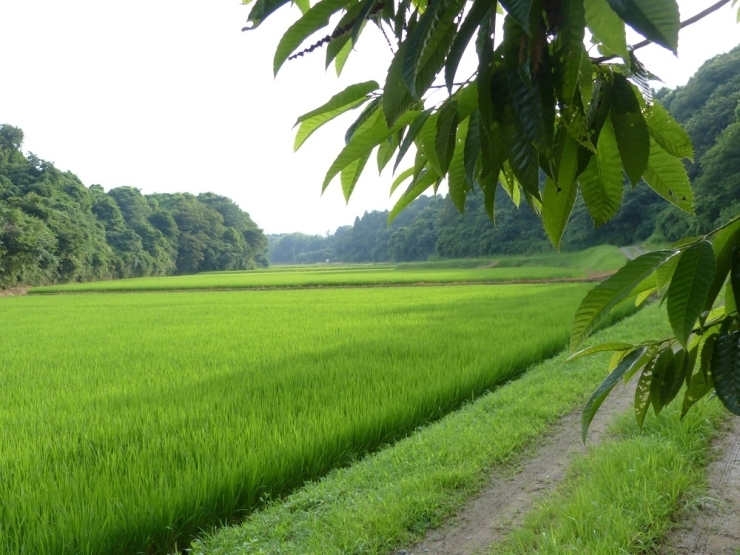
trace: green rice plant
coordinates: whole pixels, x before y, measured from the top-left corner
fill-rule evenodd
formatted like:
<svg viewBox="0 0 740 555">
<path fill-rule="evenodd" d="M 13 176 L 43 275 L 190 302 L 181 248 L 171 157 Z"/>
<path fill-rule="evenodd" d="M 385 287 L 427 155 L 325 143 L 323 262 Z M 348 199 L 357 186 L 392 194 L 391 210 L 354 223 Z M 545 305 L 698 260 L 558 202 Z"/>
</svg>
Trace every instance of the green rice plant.
<svg viewBox="0 0 740 555">
<path fill-rule="evenodd" d="M 271 288 L 302 288 L 328 286 L 364 286 L 463 283 L 548 281 L 583 277 L 583 273 L 572 269 L 543 267 L 440 269 L 400 271 L 390 268 L 330 269 L 320 267 L 316 269 L 306 267 L 300 271 L 292 269 L 285 271 L 259 271 L 232 273 L 228 272 L 205 274 L 127 279 L 30 288 L 30 294 L 49 293 L 105 291 L 136 291 Z"/>
<path fill-rule="evenodd" d="M 515 466 L 560 417 L 581 407 L 593 389 L 604 377 L 604 365 L 609 355 L 604 354 L 565 363 L 568 353 L 563 353 L 531 368 L 521 378 L 495 390 L 436 422 L 419 430 L 411 436 L 347 468 L 340 469 L 251 515 L 242 524 L 214 531 L 192 545 L 193 555 L 248 555 L 270 553 L 285 555 L 333 555 L 352 554 L 383 555 L 414 544 L 426 530 L 439 524 L 489 481 L 491 466 L 499 465 Z M 603 342 L 654 334 L 660 336 L 670 329 L 663 315 L 653 305 L 631 318 L 597 334 L 593 341 Z"/>
<path fill-rule="evenodd" d="M 0 553 L 86 554 L 156 552 L 183 545 L 199 531 L 246 516 L 268 496 L 278 496 L 405 435 L 563 348 L 568 336 L 570 317 L 589 284 L 485 286 L 279 291 L 168 293 L 7 297 L 0 300 L 0 383 L 4 401 L 0 407 Z"/>
<path fill-rule="evenodd" d="M 725 417 L 720 403 L 713 399 L 703 401 L 681 421 L 680 408 L 672 406 L 662 412 L 658 419 L 652 415 L 646 420 L 644 434 L 639 434 L 632 410 L 628 411 L 617 424 L 619 439 L 605 443 L 574 464 L 565 483 L 555 493 L 528 516 L 523 526 L 501 544 L 494 547 L 491 552 L 504 555 L 586 553 L 617 555 L 628 553 L 656 553 L 664 536 L 679 514 L 706 490 L 706 476 L 704 470 L 710 448 L 710 440 L 716 435 L 718 426 Z"/>
</svg>

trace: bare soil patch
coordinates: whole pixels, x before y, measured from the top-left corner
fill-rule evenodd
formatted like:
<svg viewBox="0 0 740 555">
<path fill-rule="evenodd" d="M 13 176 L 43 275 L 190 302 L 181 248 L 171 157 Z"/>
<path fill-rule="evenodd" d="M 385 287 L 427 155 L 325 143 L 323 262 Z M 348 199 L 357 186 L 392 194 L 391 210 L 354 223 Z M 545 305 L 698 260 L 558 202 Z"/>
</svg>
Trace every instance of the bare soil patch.
<svg viewBox="0 0 740 555">
<path fill-rule="evenodd" d="M 454 517 L 438 529 L 430 531 L 422 542 L 411 548 L 398 551 L 398 555 L 471 555 L 485 552 L 514 528 L 520 524 L 535 502 L 562 481 L 574 456 L 586 453 L 590 447 L 600 443 L 613 417 L 628 409 L 633 401 L 634 386 L 616 388 L 604 403 L 594 419 L 589 432 L 588 444 L 584 446 L 581 439 L 580 410 L 570 414 L 559 421 L 549 435 L 522 457 L 522 465 L 514 472 L 498 469 L 491 476 L 490 483 L 477 498 L 473 499 Z"/>
<path fill-rule="evenodd" d="M 0 289 L 0 297 L 11 296 L 24 295 L 28 292 L 26 287 L 14 287 L 7 289 Z"/>
<path fill-rule="evenodd" d="M 709 491 L 696 510 L 670 534 L 662 553 L 666 555 L 688 554 L 695 555 L 735 555 L 740 553 L 740 418 L 733 418 L 728 425 L 729 431 L 716 439 L 712 445 L 717 457 L 709 466 Z"/>
</svg>

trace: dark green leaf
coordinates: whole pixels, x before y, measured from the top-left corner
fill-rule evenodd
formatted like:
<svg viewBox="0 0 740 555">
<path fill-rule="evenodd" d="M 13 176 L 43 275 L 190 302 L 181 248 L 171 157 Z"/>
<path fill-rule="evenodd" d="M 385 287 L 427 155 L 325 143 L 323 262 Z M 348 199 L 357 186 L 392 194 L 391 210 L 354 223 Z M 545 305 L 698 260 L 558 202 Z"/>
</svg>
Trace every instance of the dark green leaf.
<svg viewBox="0 0 740 555">
<path fill-rule="evenodd" d="M 735 303 L 735 307 L 740 306 L 740 246 L 736 246 L 733 250 L 732 264 L 731 267 L 730 282 L 734 293 Z"/>
<path fill-rule="evenodd" d="M 450 198 L 461 213 L 464 211 L 465 201 L 466 196 L 469 189 L 465 176 L 464 157 L 464 146 L 469 127 L 470 120 L 467 119 L 460 124 L 456 134 L 453 139 L 457 143 L 451 163 L 449 167 L 449 180 L 448 178 Z"/>
<path fill-rule="evenodd" d="M 611 8 L 606 0 L 585 0 L 586 24 L 596 40 L 600 42 L 608 49 L 624 59 L 625 61 L 629 59 L 624 22 L 620 18 Z"/>
<path fill-rule="evenodd" d="M 483 19 L 490 10 L 495 8 L 495 3 L 488 0 L 474 0 L 473 4 L 460 28 L 453 42 L 445 64 L 445 82 L 449 91 L 451 92 L 456 72 L 463 54 L 465 51 L 473 35 Z"/>
<path fill-rule="evenodd" d="M 666 249 L 647 253 L 629 262 L 612 276 L 592 289 L 586 296 L 579 307 L 573 322 L 571 336 L 571 350 L 577 349 L 585 339 L 603 320 L 618 303 L 627 298 L 638 285 L 657 269 L 661 263 L 674 253 Z"/>
<path fill-rule="evenodd" d="M 508 14 L 529 34 L 530 32 L 530 14 L 533 2 L 533 0 L 501 0 L 501 4 Z"/>
<path fill-rule="evenodd" d="M 432 113 L 432 109 L 431 108 L 421 113 L 421 115 L 412 122 L 402 142 L 393 168 L 394 172 L 423 127 L 426 122 Z"/>
<path fill-rule="evenodd" d="M 684 164 L 681 160 L 670 155 L 664 150 L 651 137 L 649 162 L 643 177 L 646 183 L 657 193 L 670 202 L 688 213 L 693 213 L 693 195 Z"/>
<path fill-rule="evenodd" d="M 256 0 L 256 1 L 250 12 L 248 21 L 251 25 L 241 30 L 255 30 L 265 19 L 279 8 L 288 3 L 289 0 Z"/>
<path fill-rule="evenodd" d="M 564 232 L 575 202 L 577 194 L 577 183 L 575 179 L 578 163 L 578 144 L 569 133 L 563 132 L 563 145 L 558 166 L 557 183 L 548 177 L 546 181 L 542 212 L 542 218 L 545 230 L 556 249 L 560 249 L 560 241 Z"/>
<path fill-rule="evenodd" d="M 589 399 L 582 412 L 582 439 L 585 442 L 590 424 L 594 416 L 605 399 L 616 384 L 625 373 L 631 369 L 644 353 L 647 348 L 646 346 L 636 350 L 624 357 L 617 367 L 600 385 L 594 392 Z"/>
<path fill-rule="evenodd" d="M 356 44 L 359 35 L 363 27 L 370 12 L 373 8 L 378 0 L 362 0 L 359 4 L 361 7 L 354 21 L 351 31 L 351 37 L 353 44 Z"/>
<path fill-rule="evenodd" d="M 408 35 L 404 42 L 408 45 L 406 49 L 402 65 L 402 74 L 404 82 L 408 90 L 413 96 L 417 96 L 416 86 L 417 70 L 425 47 L 436 25 L 449 4 L 449 0 L 436 0 L 429 5 L 420 18 L 418 23 Z"/>
<path fill-rule="evenodd" d="M 469 121 L 468 130 L 464 146 L 464 157 L 465 179 L 469 187 L 472 188 L 475 182 L 475 173 L 480 153 L 481 144 L 480 139 L 480 112 L 477 110 L 470 115 Z"/>
<path fill-rule="evenodd" d="M 678 6 L 676 0 L 608 0 L 609 4 L 620 17 L 635 30 L 650 40 L 667 48 L 677 54 L 678 40 L 678 34 L 680 27 L 680 20 Z"/>
<path fill-rule="evenodd" d="M 328 67 L 333 60 L 345 55 L 345 50 L 351 50 L 353 46 L 353 42 L 351 39 L 351 34 L 345 30 L 356 21 L 363 7 L 363 3 L 359 2 L 348 8 L 344 15 L 340 19 L 337 24 L 332 33 L 333 39 L 328 42 L 325 63 L 325 67 Z M 341 74 L 341 68 L 337 67 L 337 75 Z"/>
<path fill-rule="evenodd" d="M 602 128 L 598 141 L 598 151 L 591 159 L 585 170 L 579 178 L 584 201 L 596 227 L 601 226 L 614 216 L 618 210 L 620 205 L 624 188 L 622 174 L 621 161 L 614 131 L 608 120 Z"/>
<path fill-rule="evenodd" d="M 642 430 L 646 414 L 650 405 L 650 396 L 652 383 L 654 358 L 643 370 L 638 382 L 635 393 L 635 397 L 634 406 L 636 419 L 639 427 Z"/>
<path fill-rule="evenodd" d="M 334 176 L 354 161 L 370 152 L 383 141 L 389 138 L 400 129 L 410 123 L 413 119 L 419 115 L 419 112 L 407 112 L 404 116 L 397 121 L 394 126 L 389 128 L 386 124 L 383 118 L 379 117 L 371 128 L 363 132 L 355 134 L 349 142 L 342 150 L 332 164 L 325 178 L 322 187 L 324 191 Z"/>
<path fill-rule="evenodd" d="M 574 102 L 574 96 L 580 80 L 581 63 L 583 56 L 587 56 L 583 45 L 586 16 L 583 0 L 560 0 L 560 11 L 562 16 L 556 42 L 555 65 L 558 87 L 558 96 L 562 104 L 567 106 Z"/>
<path fill-rule="evenodd" d="M 637 99 L 631 86 L 623 76 L 615 74 L 611 97 L 611 119 L 624 169 L 633 185 L 637 183 L 647 168 L 651 150 L 649 133 Z"/>
<path fill-rule="evenodd" d="M 688 343 L 688 339 L 701 313 L 716 270 L 714 251 L 709 241 L 702 241 L 691 246 L 682 253 L 667 293 L 667 306 L 670 323 L 678 341 L 685 347 Z"/>
<path fill-rule="evenodd" d="M 679 350 L 674 356 L 675 364 L 666 368 L 665 374 L 661 385 L 660 398 L 662 406 L 667 406 L 678 394 L 686 379 L 686 376 L 691 358 L 687 352 L 683 350 Z"/>
<path fill-rule="evenodd" d="M 740 331 L 735 331 L 730 333 L 722 333 L 717 337 L 711 362 L 711 371 L 712 381 L 717 395 L 727 409 L 735 415 L 740 416 Z"/>
<path fill-rule="evenodd" d="M 713 386 L 708 370 L 709 369 L 714 347 L 718 334 L 710 334 L 704 341 L 701 353 L 701 366 L 689 379 L 689 383 L 684 398 L 682 409 L 682 419 L 688 411 L 695 404 L 708 393 L 712 390 Z"/>
<path fill-rule="evenodd" d="M 731 266 L 733 249 L 740 244 L 740 220 L 737 220 L 726 227 L 718 233 L 712 239 L 712 243 L 715 253 L 715 257 L 717 270 L 708 294 L 705 304 L 703 308 L 703 312 L 707 312 L 711 310 L 727 278 Z"/>
<path fill-rule="evenodd" d="M 656 415 L 659 415 L 664 405 L 661 394 L 664 382 L 672 380 L 675 373 L 675 357 L 673 352 L 669 346 L 660 352 L 655 359 L 652 370 L 652 377 L 650 391 L 650 400 Z"/>
<path fill-rule="evenodd" d="M 281 67 L 288 58 L 301 44 L 306 39 L 316 31 L 328 25 L 330 16 L 349 5 L 352 0 L 321 0 L 310 8 L 308 12 L 292 25 L 288 29 L 281 39 L 276 50 L 274 58 L 273 67 L 274 72 L 276 75 Z"/>
<path fill-rule="evenodd" d="M 393 59 L 390 65 L 383 93 L 383 109 L 387 124 L 392 125 L 397 121 L 399 117 L 416 104 L 416 102 L 408 90 L 402 78 L 401 69 L 408 42 L 404 41 L 400 46 Z"/>
<path fill-rule="evenodd" d="M 459 122 L 459 115 L 457 109 L 457 101 L 448 102 L 440 109 L 438 118 L 436 122 L 436 127 L 435 148 L 440 165 L 441 175 L 444 175 L 447 171 L 454 155 L 456 144 L 456 133 Z"/>
</svg>

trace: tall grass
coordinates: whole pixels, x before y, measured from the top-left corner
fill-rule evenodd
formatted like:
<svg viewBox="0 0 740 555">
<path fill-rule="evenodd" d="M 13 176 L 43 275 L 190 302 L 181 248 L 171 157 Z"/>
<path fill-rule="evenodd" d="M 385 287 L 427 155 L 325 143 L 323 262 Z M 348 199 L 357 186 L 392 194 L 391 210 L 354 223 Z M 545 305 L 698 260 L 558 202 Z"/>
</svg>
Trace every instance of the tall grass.
<svg viewBox="0 0 740 555">
<path fill-rule="evenodd" d="M 329 286 L 358 286 L 450 283 L 530 281 L 583 277 L 582 273 L 573 269 L 540 267 L 511 268 L 435 269 L 400 271 L 391 268 L 329 269 L 319 267 L 297 271 L 290 269 L 283 271 L 260 271 L 233 273 L 229 272 L 176 276 L 139 278 L 38 287 L 30 289 L 31 294 L 44 293 L 106 291 L 146 291 L 171 290 L 228 289 L 312 287 Z"/>
<path fill-rule="evenodd" d="M 0 301 L 0 391 L 0 553 L 151 553 L 183 544 L 201 529 L 244 515 L 266 494 L 278 495 L 403 435 L 562 348 L 567 338 L 570 317 L 589 285 L 563 284 L 535 286 L 402 288 L 355 290 L 170 293 L 5 298 Z"/>
</svg>

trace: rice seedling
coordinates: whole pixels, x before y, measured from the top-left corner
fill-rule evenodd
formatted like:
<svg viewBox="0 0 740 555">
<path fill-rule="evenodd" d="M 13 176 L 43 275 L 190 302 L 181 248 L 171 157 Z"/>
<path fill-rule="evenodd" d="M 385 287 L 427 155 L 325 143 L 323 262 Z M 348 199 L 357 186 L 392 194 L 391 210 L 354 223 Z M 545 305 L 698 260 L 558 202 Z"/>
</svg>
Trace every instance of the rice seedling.
<svg viewBox="0 0 740 555">
<path fill-rule="evenodd" d="M 567 340 L 570 317 L 589 284 L 353 289 L 337 290 L 170 293 L 11 297 L 0 300 L 0 386 L 4 400 L 0 410 L 0 553 L 152 553 L 183 545 L 200 530 L 247 515 L 267 496 L 278 496 L 405 435 L 561 349 Z"/>
</svg>

